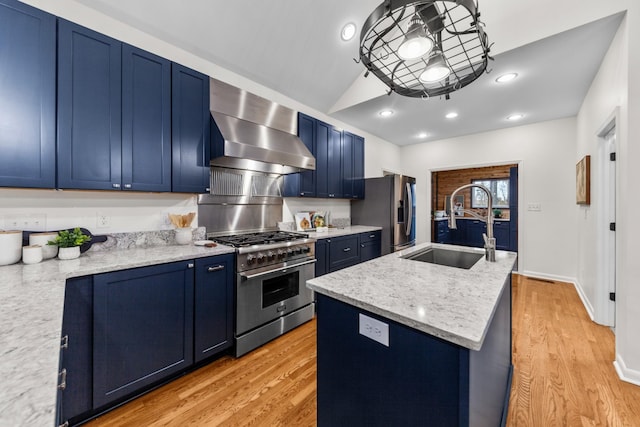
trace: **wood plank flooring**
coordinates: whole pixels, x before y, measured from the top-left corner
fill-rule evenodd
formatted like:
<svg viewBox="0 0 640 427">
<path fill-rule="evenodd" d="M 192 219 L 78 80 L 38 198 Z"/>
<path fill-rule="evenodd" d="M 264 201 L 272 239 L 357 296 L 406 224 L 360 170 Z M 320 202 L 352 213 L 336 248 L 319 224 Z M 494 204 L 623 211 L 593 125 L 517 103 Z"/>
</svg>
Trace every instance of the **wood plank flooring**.
<svg viewBox="0 0 640 427">
<path fill-rule="evenodd" d="M 509 427 L 592 426 L 621 426 L 640 427 L 640 387 L 619 381 L 612 364 L 614 357 L 614 338 L 610 329 L 591 322 L 573 286 L 565 283 L 548 283 L 517 276 L 520 280 L 514 280 L 513 324 L 514 363 L 515 367 L 508 421 Z M 263 426 L 311 427 L 316 425 L 316 373 L 315 320 L 239 359 L 225 357 L 106 414 L 86 425 L 93 427 L 106 426 Z"/>
</svg>

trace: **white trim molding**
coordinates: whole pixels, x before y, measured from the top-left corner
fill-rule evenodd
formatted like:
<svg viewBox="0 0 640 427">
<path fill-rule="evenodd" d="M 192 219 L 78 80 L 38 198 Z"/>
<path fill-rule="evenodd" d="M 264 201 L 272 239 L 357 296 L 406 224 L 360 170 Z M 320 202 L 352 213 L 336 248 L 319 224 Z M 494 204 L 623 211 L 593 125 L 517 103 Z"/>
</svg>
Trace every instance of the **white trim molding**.
<svg viewBox="0 0 640 427">
<path fill-rule="evenodd" d="M 640 386 L 640 371 L 634 370 L 627 367 L 622 357 L 619 353 L 616 353 L 616 359 L 613 364 L 618 375 L 621 380 L 635 385 Z"/>
</svg>

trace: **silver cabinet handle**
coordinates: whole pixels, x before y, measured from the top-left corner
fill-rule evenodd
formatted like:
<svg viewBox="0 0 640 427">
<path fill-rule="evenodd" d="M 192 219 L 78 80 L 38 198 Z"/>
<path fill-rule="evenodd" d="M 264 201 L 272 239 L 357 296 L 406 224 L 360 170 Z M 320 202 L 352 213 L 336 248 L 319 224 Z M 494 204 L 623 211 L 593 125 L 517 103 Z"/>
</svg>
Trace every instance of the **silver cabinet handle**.
<svg viewBox="0 0 640 427">
<path fill-rule="evenodd" d="M 361 247 L 363 248 L 366 246 L 363 244 L 361 244 Z"/>
<path fill-rule="evenodd" d="M 205 188 L 205 192 L 208 192 L 206 193 L 210 192 L 210 188 L 208 187 L 207 187 Z"/>
<path fill-rule="evenodd" d="M 372 238 L 375 238 L 376 237 L 375 234 L 373 234 L 368 237 Z"/>
<path fill-rule="evenodd" d="M 59 425 L 59 427 L 69 427 L 69 423 L 70 422 L 66 421 L 64 423 Z"/>
<path fill-rule="evenodd" d="M 215 272 L 220 271 L 225 269 L 225 266 L 223 265 L 216 265 L 218 266 L 214 266 L 208 267 L 207 271 L 210 272 Z"/>
<path fill-rule="evenodd" d="M 352 249 L 349 247 L 348 248 L 344 248 L 343 251 L 344 252 L 348 252 Z"/>
<path fill-rule="evenodd" d="M 188 263 L 187 266 L 187 268 L 192 269 L 190 268 L 194 268 L 194 263 Z"/>
<path fill-rule="evenodd" d="M 133 188 L 132 187 L 132 185 L 130 184 L 126 184 L 125 183 L 124 188 L 129 189 Z"/>
<path fill-rule="evenodd" d="M 68 335 L 65 335 L 61 340 L 61 349 L 68 349 L 69 339 Z"/>
<path fill-rule="evenodd" d="M 60 376 L 61 380 L 58 386 L 58 388 L 62 390 L 66 389 L 66 380 L 67 372 L 66 368 L 63 368 L 61 372 L 59 374 L 59 378 Z"/>
<path fill-rule="evenodd" d="M 113 183 L 112 186 L 114 188 L 119 188 L 122 186 L 118 183 Z"/>
<path fill-rule="evenodd" d="M 253 274 L 247 274 L 244 272 L 238 274 L 245 279 L 252 279 L 258 277 L 268 275 L 277 272 L 283 272 L 287 270 L 292 269 L 309 264 L 315 263 L 318 261 L 315 259 L 312 260 L 292 265 L 290 265 L 280 268 L 262 272 Z"/>
</svg>

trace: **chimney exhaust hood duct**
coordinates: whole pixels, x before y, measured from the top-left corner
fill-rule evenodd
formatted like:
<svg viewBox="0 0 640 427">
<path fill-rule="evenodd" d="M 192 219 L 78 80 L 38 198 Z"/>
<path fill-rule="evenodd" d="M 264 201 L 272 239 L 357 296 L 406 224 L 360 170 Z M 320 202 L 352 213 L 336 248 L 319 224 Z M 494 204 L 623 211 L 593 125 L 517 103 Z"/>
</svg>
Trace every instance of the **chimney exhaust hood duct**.
<svg viewBox="0 0 640 427">
<path fill-rule="evenodd" d="M 210 78 L 210 110 L 212 118 L 212 154 L 210 162 L 211 166 L 279 174 L 288 174 L 308 170 L 315 170 L 315 159 L 311 153 L 297 135 L 297 112 L 251 93 L 215 79 Z"/>
</svg>

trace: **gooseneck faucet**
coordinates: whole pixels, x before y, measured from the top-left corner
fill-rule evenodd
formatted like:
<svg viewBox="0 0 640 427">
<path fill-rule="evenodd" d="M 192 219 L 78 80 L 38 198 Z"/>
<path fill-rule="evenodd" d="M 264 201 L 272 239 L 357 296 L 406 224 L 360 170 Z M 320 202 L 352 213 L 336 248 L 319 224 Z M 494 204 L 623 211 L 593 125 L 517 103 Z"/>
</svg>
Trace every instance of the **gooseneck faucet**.
<svg viewBox="0 0 640 427">
<path fill-rule="evenodd" d="M 485 186 L 478 184 L 467 184 L 456 189 L 452 194 L 450 198 L 450 214 L 448 224 L 451 229 L 457 229 L 455 214 L 456 210 L 454 210 L 455 196 L 461 190 L 474 187 L 480 189 L 485 192 L 488 198 L 487 217 L 485 218 L 473 211 L 464 209 L 459 209 L 457 210 L 466 213 L 474 217 L 487 223 L 487 234 L 483 233 L 483 237 L 485 244 L 485 259 L 491 262 L 495 262 L 496 239 L 494 238 L 493 231 L 493 226 L 494 220 L 492 208 L 492 195 L 489 189 Z"/>
</svg>

